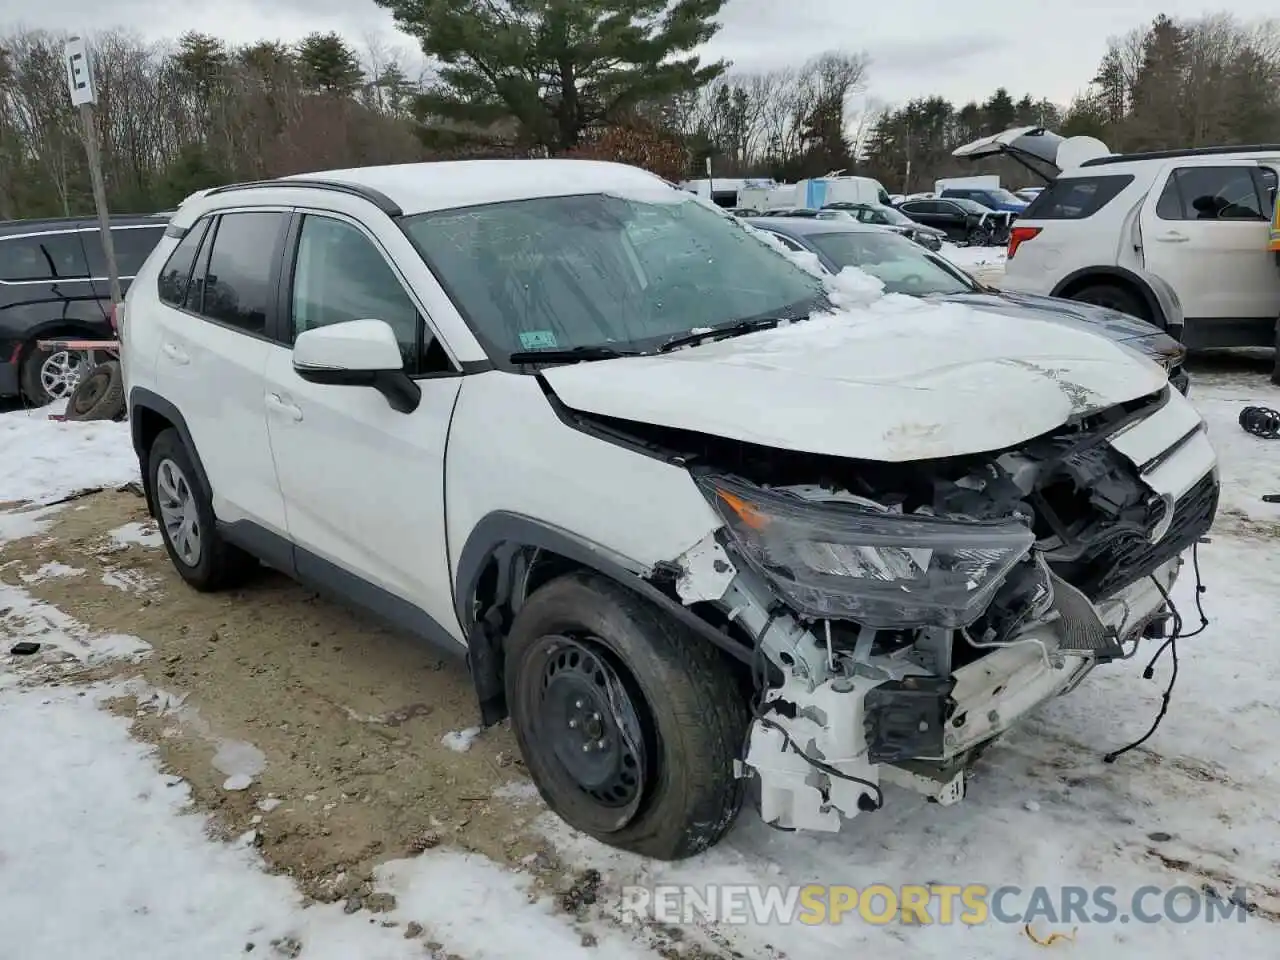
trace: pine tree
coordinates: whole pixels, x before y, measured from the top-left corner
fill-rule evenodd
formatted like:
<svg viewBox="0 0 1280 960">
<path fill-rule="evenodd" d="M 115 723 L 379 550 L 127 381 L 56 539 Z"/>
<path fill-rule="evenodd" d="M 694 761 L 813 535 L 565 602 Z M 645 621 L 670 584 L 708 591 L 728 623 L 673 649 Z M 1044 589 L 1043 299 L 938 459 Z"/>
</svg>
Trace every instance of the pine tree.
<svg viewBox="0 0 1280 960">
<path fill-rule="evenodd" d="M 419 113 L 483 125 L 514 117 L 525 140 L 559 151 L 575 147 L 587 129 L 612 122 L 649 103 L 701 87 L 724 72 L 724 62 L 704 64 L 691 51 L 709 40 L 720 27 L 714 20 L 726 0 L 511 0 L 376 0 L 392 12 L 399 28 L 418 39 L 425 55 L 442 63 L 439 84 L 420 99 Z"/>
</svg>

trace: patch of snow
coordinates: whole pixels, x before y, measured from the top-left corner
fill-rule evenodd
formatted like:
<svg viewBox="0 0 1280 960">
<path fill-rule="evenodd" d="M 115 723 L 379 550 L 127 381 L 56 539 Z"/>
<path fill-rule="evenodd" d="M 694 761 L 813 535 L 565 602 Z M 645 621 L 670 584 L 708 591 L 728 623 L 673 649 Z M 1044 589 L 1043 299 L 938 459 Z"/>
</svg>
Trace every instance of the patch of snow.
<svg viewBox="0 0 1280 960">
<path fill-rule="evenodd" d="M 456 752 L 467 752 L 483 729 L 479 727 L 472 727 L 457 731 L 452 731 L 445 734 L 441 739 L 441 743 L 448 748 Z"/>
<path fill-rule="evenodd" d="M 271 941 L 291 937 L 301 943 L 307 960 L 423 960 L 422 944 L 404 940 L 401 929 L 386 928 L 344 915 L 339 905 L 313 905 L 306 909 L 287 877 L 267 875 L 253 849 L 209 841 L 204 817 L 189 815 L 189 789 L 159 774 L 153 750 L 130 739 L 127 721 L 99 710 L 93 700 L 59 688 L 34 692 L 0 690 L 0 728 L 21 733 L 0 737 L 0 768 L 5 771 L 6 790 L 0 791 L 0 921 L 6 955 L 25 958 L 75 957 L 79 960 L 115 960 L 122 957 L 182 957 L 191 960 L 218 960 L 249 955 L 272 958 Z M 533 909 L 527 906 L 519 915 L 487 917 L 488 926 L 516 925 Z M 50 904 L 71 904 L 58 923 L 49 922 Z"/>
<path fill-rule="evenodd" d="M 529 780 L 513 780 L 494 789 L 491 795 L 495 799 L 521 804 L 535 802 L 541 802 L 541 796 L 535 784 Z"/>
<path fill-rule="evenodd" d="M 75 422 L 51 421 L 48 416 L 58 410 L 57 405 L 29 410 L 22 409 L 0 414 L 0 448 L 5 452 L 0 464 L 0 501 L 25 501 L 46 504 L 84 490 L 119 486 L 139 478 L 137 458 L 132 448 L 128 424 L 109 421 Z"/>
<path fill-rule="evenodd" d="M 138 571 L 125 569 L 113 568 L 105 571 L 101 577 L 101 583 L 115 588 L 124 592 L 141 594 L 147 592 L 160 582 L 157 578 L 151 577 Z"/>
<path fill-rule="evenodd" d="M 283 803 L 282 799 L 273 796 L 269 796 L 258 801 L 257 807 L 264 812 L 268 813 L 275 809 Z"/>
<path fill-rule="evenodd" d="M 448 951 L 472 960 L 541 960 L 546 957 L 567 960 L 654 960 L 654 954 L 621 931 L 596 924 L 589 926 L 597 945 L 585 946 L 582 939 L 588 925 L 572 925 L 548 897 L 531 900 L 536 894 L 529 878 L 509 871 L 476 854 L 440 849 L 418 858 L 388 862 L 374 871 L 378 887 L 394 894 L 398 905 L 392 915 L 405 922 L 413 920 L 426 924 L 430 938 L 442 943 Z"/>
<path fill-rule="evenodd" d="M 0 543 L 37 536 L 45 531 L 52 521 L 55 515 L 63 509 L 62 505 L 12 510 L 0 512 Z"/>
<path fill-rule="evenodd" d="M 214 768 L 228 777 L 223 789 L 232 790 L 244 790 L 252 783 L 253 779 L 262 772 L 266 764 L 266 755 L 253 744 L 243 741 L 228 739 L 220 739 L 217 744 L 217 748 L 211 762 Z"/>
<path fill-rule="evenodd" d="M 49 579 L 64 577 L 74 577 L 83 575 L 85 571 L 80 568 L 75 568 L 59 562 L 54 561 L 42 564 L 34 574 L 23 574 L 20 578 L 26 583 L 37 583 Z"/>
<path fill-rule="evenodd" d="M 0 618 L 0 633 L 5 649 L 22 640 L 34 641 L 62 651 L 84 663 L 94 663 L 123 658 L 138 659 L 150 652 L 151 646 L 132 635 L 96 633 L 54 606 L 32 597 L 26 590 L 0 581 L 0 609 L 5 611 Z"/>
<path fill-rule="evenodd" d="M 163 539 L 154 520 L 144 522 L 129 522 L 108 532 L 113 542 L 121 546 L 138 545 L 151 548 L 163 548 Z"/>
</svg>

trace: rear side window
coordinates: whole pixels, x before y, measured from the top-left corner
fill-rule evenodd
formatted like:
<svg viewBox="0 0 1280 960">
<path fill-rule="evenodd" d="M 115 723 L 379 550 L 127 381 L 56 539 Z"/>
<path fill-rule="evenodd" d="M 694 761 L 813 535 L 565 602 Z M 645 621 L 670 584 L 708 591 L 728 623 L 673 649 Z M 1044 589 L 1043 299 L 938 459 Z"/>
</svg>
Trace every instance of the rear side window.
<svg viewBox="0 0 1280 960">
<path fill-rule="evenodd" d="M 1269 208 L 1259 195 L 1253 168 L 1242 166 L 1190 166 L 1175 169 L 1169 178 L 1157 202 L 1156 213 L 1159 219 L 1169 220 L 1266 220 Z"/>
<path fill-rule="evenodd" d="M 198 222 L 188 231 L 181 241 L 174 249 L 161 271 L 158 281 L 158 296 L 164 302 L 175 307 L 186 308 L 192 270 L 203 238 L 210 222 L 206 219 Z"/>
<path fill-rule="evenodd" d="M 198 312 L 208 318 L 251 333 L 265 334 L 267 318 L 274 296 L 271 280 L 286 216 L 277 212 L 255 212 L 224 214 L 216 226 L 203 277 L 203 302 Z"/>
<path fill-rule="evenodd" d="M 163 237 L 164 227 L 160 225 L 155 227 L 113 227 L 111 233 L 119 276 L 123 278 L 131 278 L 137 275 L 147 257 Z M 104 278 L 108 276 L 100 231 L 95 229 L 82 234 L 91 277 Z"/>
<path fill-rule="evenodd" d="M 1087 218 L 1098 212 L 1134 181 L 1133 175 L 1115 175 L 1059 178 L 1038 194 L 1020 217 L 1027 220 L 1070 220 Z"/>
<path fill-rule="evenodd" d="M 68 279 L 86 279 L 90 275 L 79 233 L 57 233 L 0 240 L 0 281 L 34 281 Z"/>
</svg>

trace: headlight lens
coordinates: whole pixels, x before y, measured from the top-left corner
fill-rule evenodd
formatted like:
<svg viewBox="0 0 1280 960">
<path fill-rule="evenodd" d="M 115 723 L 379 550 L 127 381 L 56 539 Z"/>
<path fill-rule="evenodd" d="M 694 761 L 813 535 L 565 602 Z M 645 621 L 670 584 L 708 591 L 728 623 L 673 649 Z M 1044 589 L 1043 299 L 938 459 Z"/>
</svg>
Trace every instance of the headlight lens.
<svg viewBox="0 0 1280 960">
<path fill-rule="evenodd" d="M 850 619 L 870 627 L 892 629 L 932 626 L 951 628 L 968 626 L 980 616 L 1011 569 L 1027 554 L 1035 539 L 1029 527 L 1018 521 L 967 521 L 893 512 L 874 503 L 811 499 L 788 492 L 769 490 L 731 478 L 712 477 L 698 481 L 721 516 L 745 559 L 770 580 L 797 613 L 816 618 Z"/>
</svg>

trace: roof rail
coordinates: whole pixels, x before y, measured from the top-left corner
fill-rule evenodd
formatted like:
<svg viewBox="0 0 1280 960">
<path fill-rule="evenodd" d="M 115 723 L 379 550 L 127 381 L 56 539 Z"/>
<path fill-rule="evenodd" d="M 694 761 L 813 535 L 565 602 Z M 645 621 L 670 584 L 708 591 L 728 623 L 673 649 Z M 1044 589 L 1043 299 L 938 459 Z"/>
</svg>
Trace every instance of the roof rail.
<svg viewBox="0 0 1280 960">
<path fill-rule="evenodd" d="M 390 217 L 396 218 L 403 215 L 402 208 L 382 192 L 367 186 L 351 183 L 302 177 L 298 178 L 284 178 L 236 183 L 216 187 L 207 191 L 206 196 L 256 188 L 295 187 L 320 189 L 356 196 L 369 201 Z"/>
<path fill-rule="evenodd" d="M 1139 161 L 1236 154 L 1265 153 L 1280 154 L 1280 144 L 1256 144 L 1252 145 L 1226 145 L 1176 149 L 1112 155 L 1090 159 L 1081 163 L 1079 167 L 1094 167 L 1134 161 Z"/>
</svg>

